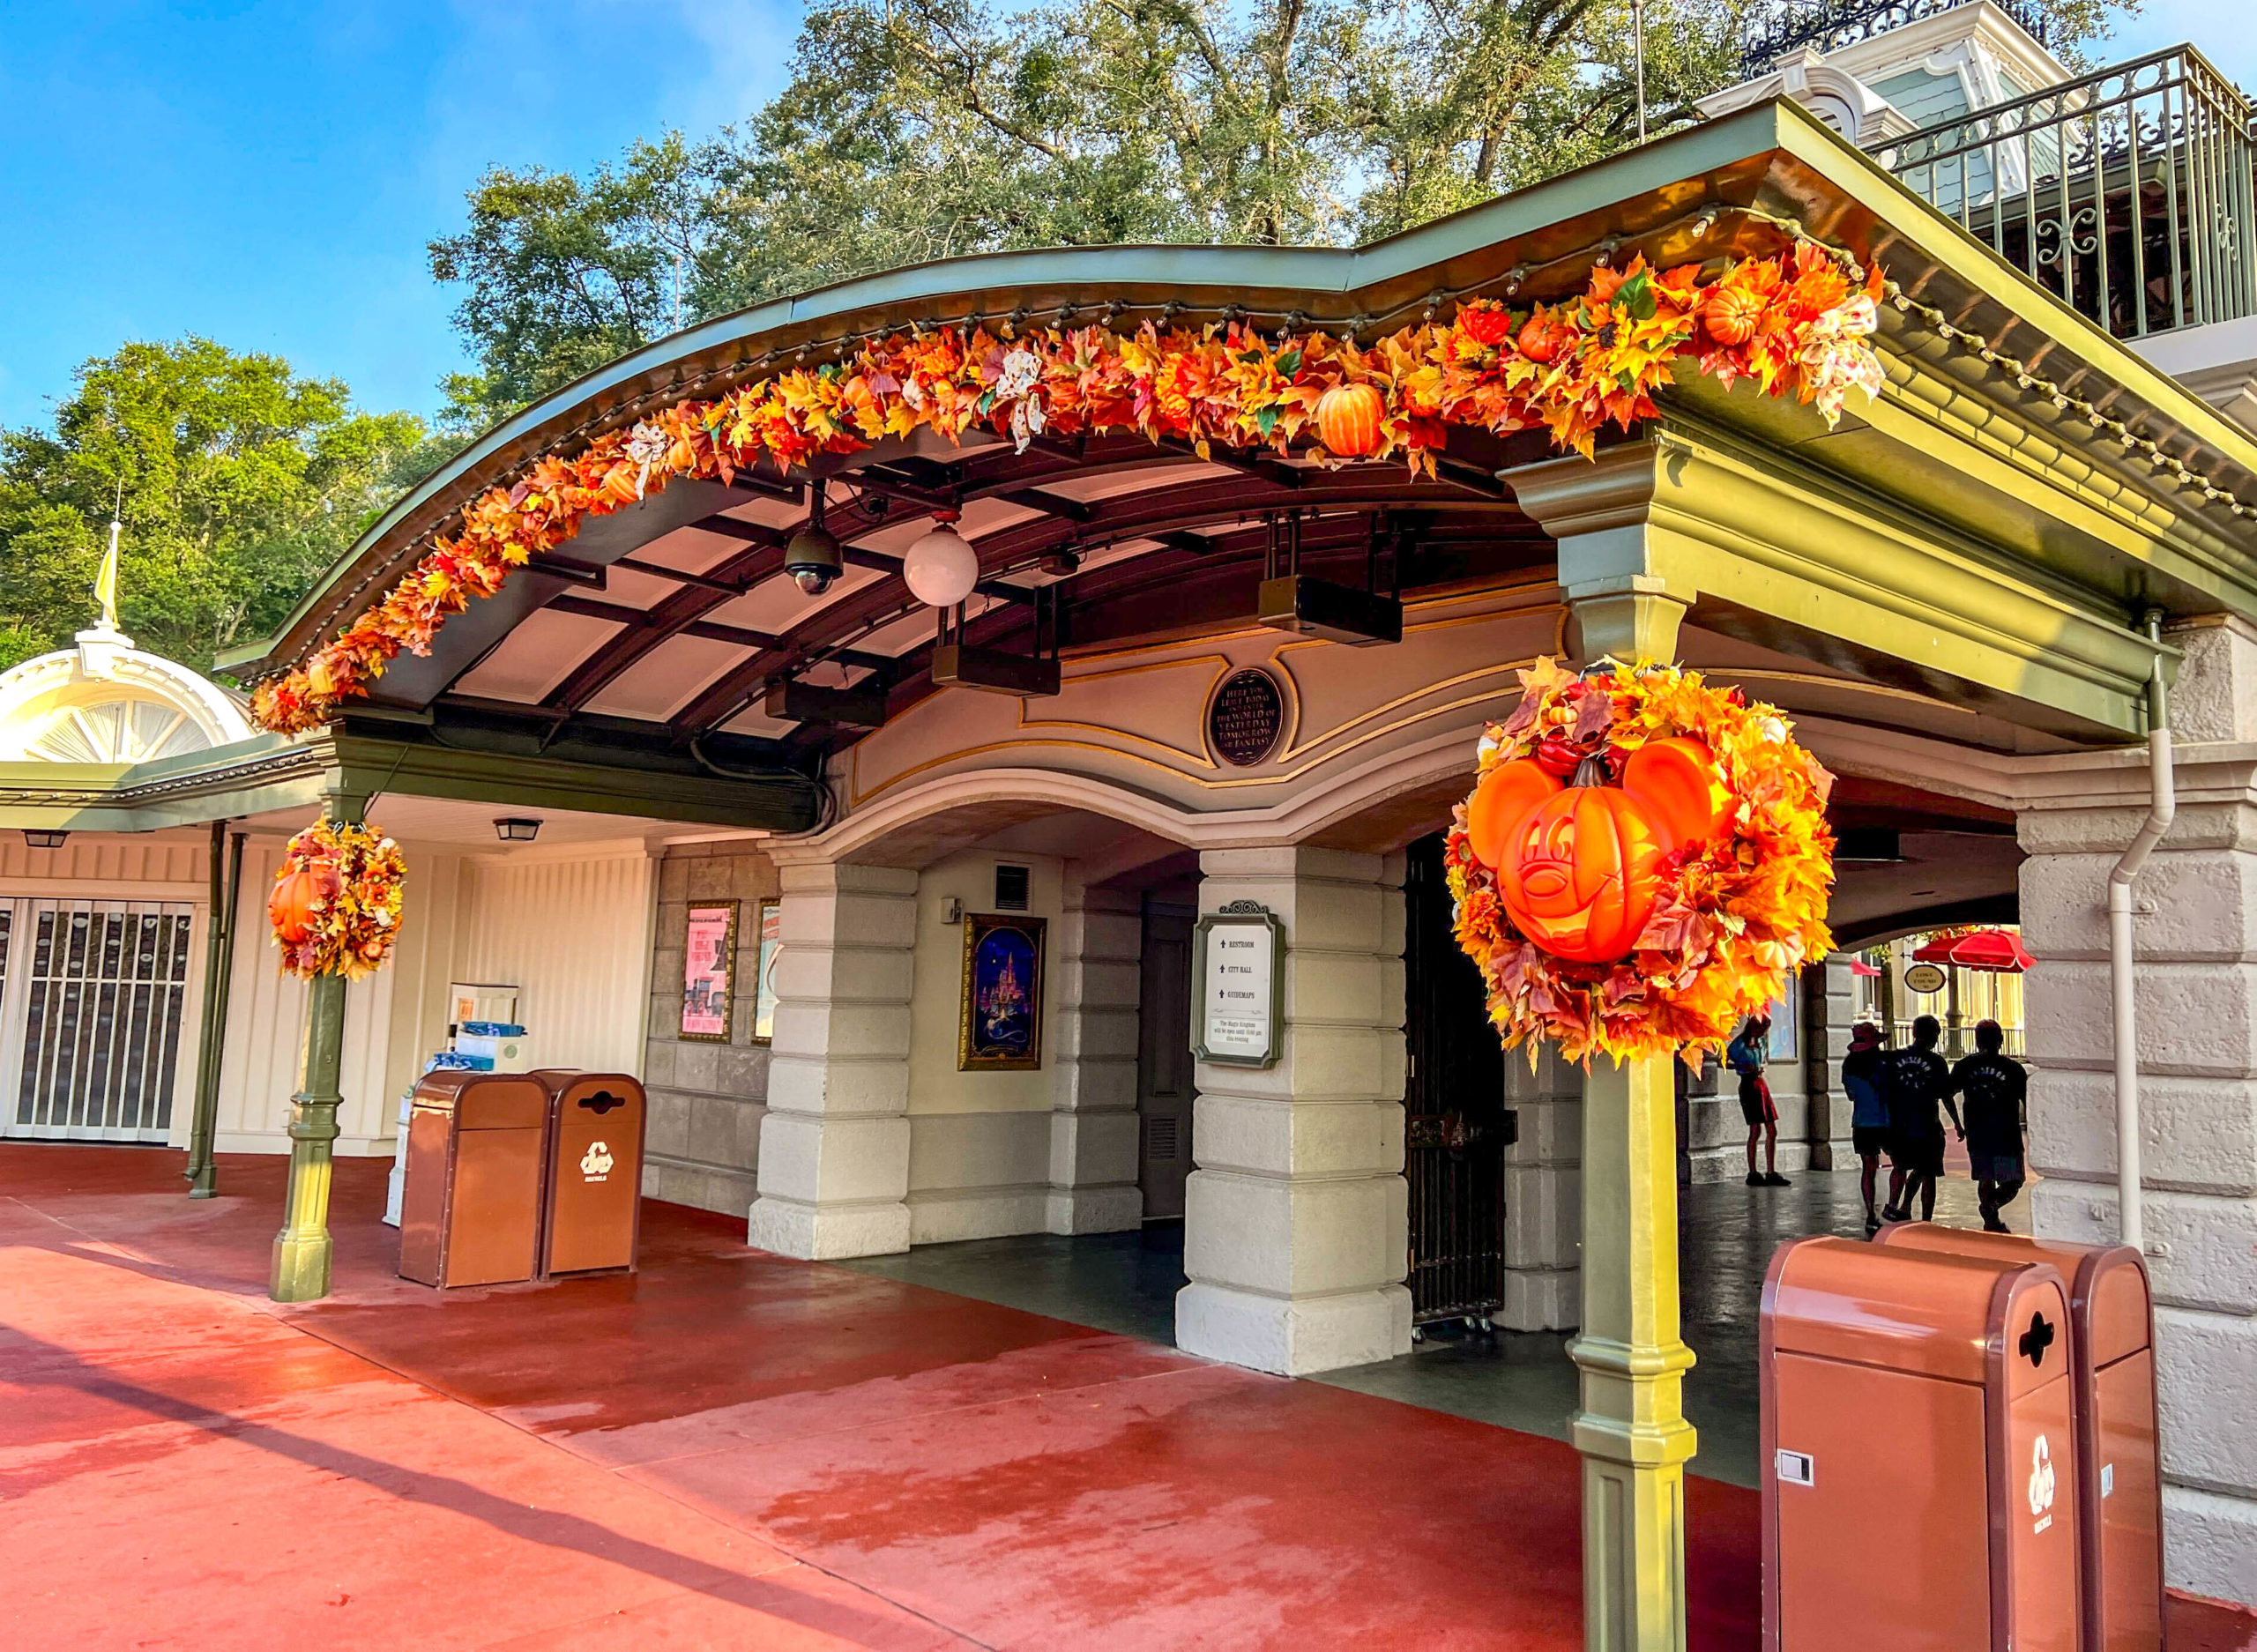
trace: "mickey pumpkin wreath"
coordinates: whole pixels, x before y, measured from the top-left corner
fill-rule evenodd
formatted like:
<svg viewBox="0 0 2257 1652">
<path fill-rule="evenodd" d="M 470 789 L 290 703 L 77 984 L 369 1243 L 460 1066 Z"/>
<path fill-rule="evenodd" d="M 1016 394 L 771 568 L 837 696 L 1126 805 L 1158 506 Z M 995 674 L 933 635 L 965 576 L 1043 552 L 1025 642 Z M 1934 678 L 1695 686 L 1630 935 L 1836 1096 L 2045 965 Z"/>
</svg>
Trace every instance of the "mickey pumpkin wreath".
<svg viewBox="0 0 2257 1652">
<path fill-rule="evenodd" d="M 321 821 L 298 833 L 289 841 L 268 904 L 270 922 L 285 971 L 303 978 L 333 973 L 358 980 L 382 968 L 397 938 L 404 906 L 405 859 L 396 843 L 376 828 Z"/>
<path fill-rule="evenodd" d="M 1519 673 L 1524 693 L 1514 713 L 1483 739 L 1478 785 L 1456 812 L 1446 855 L 1459 942 L 1484 974 L 1490 1016 L 1509 1047 L 1547 1038 L 1577 1062 L 1597 1053 L 1625 1060 L 1724 1043 L 1746 1016 L 1763 1011 L 1794 970 L 1832 948 L 1824 917 L 1833 878 L 1833 842 L 1824 813 L 1833 778 L 1795 740 L 1780 712 L 1678 667 L 1603 661 L 1580 675 L 1546 658 Z"/>
</svg>

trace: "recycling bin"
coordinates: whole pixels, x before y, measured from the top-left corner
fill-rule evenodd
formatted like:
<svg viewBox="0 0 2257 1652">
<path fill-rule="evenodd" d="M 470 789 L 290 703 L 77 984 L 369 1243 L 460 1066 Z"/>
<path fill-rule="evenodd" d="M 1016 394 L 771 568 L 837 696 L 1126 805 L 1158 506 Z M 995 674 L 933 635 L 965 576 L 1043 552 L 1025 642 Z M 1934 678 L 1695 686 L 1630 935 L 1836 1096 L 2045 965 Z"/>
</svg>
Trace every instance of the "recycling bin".
<svg viewBox="0 0 2257 1652">
<path fill-rule="evenodd" d="M 545 1086 L 527 1076 L 442 1070 L 427 1074 L 413 1091 L 408 1127 L 407 1166 L 402 1202 L 400 1276 L 443 1288 L 523 1281 L 535 1277 L 540 1263 L 544 1172 L 549 1129 L 549 1097 Z"/>
<path fill-rule="evenodd" d="M 542 1246 L 541 1272 L 548 1276 L 634 1268 L 638 1237 L 641 1177 L 647 1105 L 643 1087 L 631 1075 L 544 1069 L 531 1075 L 542 1083 L 550 1098 L 552 1149 L 547 1167 L 547 1218 Z"/>
<path fill-rule="evenodd" d="M 1881 1244 L 2007 1260 L 2051 1263 L 2068 1284 L 2072 1394 L 2077 1432 L 2082 1532 L 2081 1604 L 2086 1652 L 2158 1652 L 2163 1644 L 2164 1589 L 2158 1433 L 2150 1291 L 2143 1259 L 2133 1247 L 2091 1246 L 1904 1222 L 1882 1229 Z"/>
<path fill-rule="evenodd" d="M 1784 1246 L 1768 1271 L 1761 1302 L 1762 1500 L 1764 1553 L 1764 1644 L 1770 1652 L 2079 1652 L 2079 1526 L 2067 1284 L 2046 1262 L 1983 1258 L 1823 1238 Z"/>
</svg>

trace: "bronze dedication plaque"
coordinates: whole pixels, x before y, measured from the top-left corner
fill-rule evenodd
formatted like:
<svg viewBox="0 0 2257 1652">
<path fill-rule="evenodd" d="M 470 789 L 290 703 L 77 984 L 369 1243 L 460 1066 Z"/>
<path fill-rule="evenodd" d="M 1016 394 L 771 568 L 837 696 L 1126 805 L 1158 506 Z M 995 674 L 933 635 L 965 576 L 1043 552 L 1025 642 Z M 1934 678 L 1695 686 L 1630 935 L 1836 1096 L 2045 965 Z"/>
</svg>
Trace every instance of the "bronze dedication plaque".
<svg viewBox="0 0 2257 1652">
<path fill-rule="evenodd" d="M 1285 707 L 1283 693 L 1275 678 L 1263 669 L 1248 667 L 1234 671 L 1225 680 L 1210 702 L 1208 713 L 1208 738 L 1216 755 L 1231 766 L 1248 767 L 1259 765 L 1271 755 L 1283 733 Z"/>
</svg>

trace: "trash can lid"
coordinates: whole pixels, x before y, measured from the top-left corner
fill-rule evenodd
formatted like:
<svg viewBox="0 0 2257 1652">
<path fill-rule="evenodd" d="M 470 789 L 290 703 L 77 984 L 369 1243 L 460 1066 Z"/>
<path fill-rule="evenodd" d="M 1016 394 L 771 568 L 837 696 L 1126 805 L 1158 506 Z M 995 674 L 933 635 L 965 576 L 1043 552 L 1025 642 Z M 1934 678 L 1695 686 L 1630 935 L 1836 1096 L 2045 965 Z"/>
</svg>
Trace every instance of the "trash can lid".
<svg viewBox="0 0 2257 1652">
<path fill-rule="evenodd" d="M 1877 1246 L 1834 1237 L 1791 1242 L 1776 1255 L 1764 1287 L 1762 1313 L 1770 1348 L 1974 1384 L 1986 1382 L 1995 1360 L 2002 1360 L 2010 1397 L 2067 1373 L 2067 1290 L 2057 1270 L 2043 1261 L 1980 1258 L 1902 1246 Z"/>
<path fill-rule="evenodd" d="M 2091 1345 L 2089 1362 L 2097 1369 L 2150 1345 L 2152 1338 L 2149 1280 L 2142 1256 L 2130 1246 L 2080 1244 L 2067 1240 L 1950 1228 L 1927 1223 L 1891 1224 L 1877 1238 L 1881 1244 L 2052 1264 L 2067 1284 L 2072 1313 Z"/>
<path fill-rule="evenodd" d="M 546 1087 L 525 1075 L 460 1071 L 433 1072 L 419 1083 L 413 1096 L 417 1109 L 453 1113 L 457 1130 L 546 1127 L 548 1095 Z"/>
</svg>

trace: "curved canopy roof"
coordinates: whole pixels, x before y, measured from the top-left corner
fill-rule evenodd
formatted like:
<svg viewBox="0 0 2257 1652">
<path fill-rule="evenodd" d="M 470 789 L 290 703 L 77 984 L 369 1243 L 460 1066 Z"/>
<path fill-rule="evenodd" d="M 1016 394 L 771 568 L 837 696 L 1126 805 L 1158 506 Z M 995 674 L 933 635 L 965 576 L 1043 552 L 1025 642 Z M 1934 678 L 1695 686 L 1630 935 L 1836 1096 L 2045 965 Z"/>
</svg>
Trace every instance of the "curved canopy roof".
<svg viewBox="0 0 2257 1652">
<path fill-rule="evenodd" d="M 486 488 L 684 397 L 711 397 L 793 363 L 826 360 L 870 335 L 935 321 L 1224 320 L 1384 331 L 1467 294 L 1549 300 L 1582 288 L 1595 261 L 1641 253 L 1660 266 L 1777 250 L 1803 234 L 1881 263 L 1910 303 L 1885 315 L 1884 350 L 1996 443 L 2026 443 L 2041 427 L 2059 461 L 2105 479 L 2132 517 L 2179 546 L 2174 560 L 2103 557 L 2104 534 L 2030 533 L 2027 554 L 2088 561 L 2074 576 L 2123 603 L 2257 609 L 2257 570 L 2230 496 L 2257 500 L 2257 448 L 2235 427 L 2028 283 L 1791 103 L 1747 110 L 1360 249 L 1114 246 L 978 257 L 878 274 L 715 320 L 652 345 L 570 386 L 480 439 L 388 510 L 276 636 L 224 662 L 248 678 L 289 668 L 377 599 Z M 817 462 L 848 564 L 844 578 L 814 598 L 782 575 L 784 542 L 807 516 L 805 473 L 740 474 L 733 486 L 682 480 L 586 528 L 443 628 L 428 657 L 395 659 L 366 704 L 376 714 L 446 712 L 619 740 L 713 741 L 716 754 L 788 758 L 837 741 L 841 731 L 768 715 L 764 691 L 780 681 L 882 689 L 895 709 L 924 691 L 935 620 L 900 578 L 900 554 L 941 510 L 958 509 L 982 563 L 965 641 L 1026 649 L 1040 625 L 1073 644 L 1210 625 L 1251 614 L 1273 518 L 1296 517 L 1307 570 L 1416 587 L 1551 575 L 1553 542 L 1516 504 L 1508 471 L 1546 455 L 1539 432 L 1503 440 L 1456 428 L 1432 480 L 1413 480 L 1400 463 L 1319 469 L 1265 454 L 1198 454 L 1130 436 L 951 444 L 926 435 Z M 1933 510 L 1973 478 L 1910 469 L 1903 437 L 1876 438 L 1853 418 L 1834 436 L 1808 412 L 1707 390 L 1699 410 Z M 2208 495 L 2156 471 L 2157 456 L 2199 473 Z"/>
</svg>

